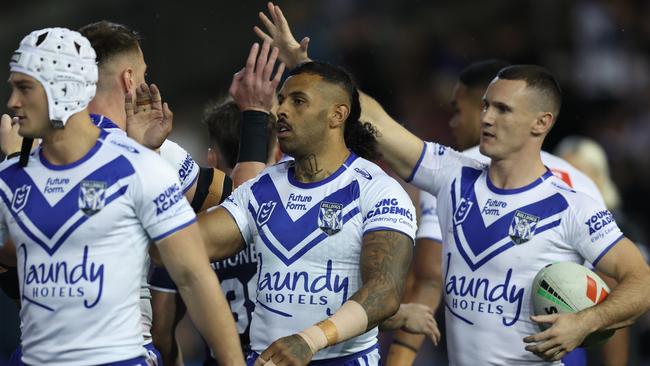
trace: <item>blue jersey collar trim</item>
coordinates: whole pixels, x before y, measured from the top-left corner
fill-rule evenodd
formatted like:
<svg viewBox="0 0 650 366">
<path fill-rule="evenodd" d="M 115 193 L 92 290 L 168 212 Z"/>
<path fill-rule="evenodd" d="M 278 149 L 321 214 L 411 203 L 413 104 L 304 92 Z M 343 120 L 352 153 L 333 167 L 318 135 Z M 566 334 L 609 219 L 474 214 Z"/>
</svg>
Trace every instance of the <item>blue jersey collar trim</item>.
<svg viewBox="0 0 650 366">
<path fill-rule="evenodd" d="M 330 182 L 342 174 L 358 157 L 354 152 L 350 152 L 350 154 L 341 166 L 332 174 L 324 179 L 320 181 L 307 183 L 299 181 L 295 179 L 295 168 L 293 165 L 289 167 L 288 172 L 288 179 L 291 184 L 296 187 L 309 189 L 318 187 Z"/>
<path fill-rule="evenodd" d="M 486 174 L 486 178 L 487 184 L 488 189 L 494 193 L 504 195 L 508 195 L 517 194 L 531 189 L 537 186 L 547 179 L 554 175 L 547 167 L 545 173 L 537 179 L 531 183 L 525 186 L 519 188 L 509 189 L 505 189 L 496 187 L 491 181 L 488 174 Z"/>
</svg>

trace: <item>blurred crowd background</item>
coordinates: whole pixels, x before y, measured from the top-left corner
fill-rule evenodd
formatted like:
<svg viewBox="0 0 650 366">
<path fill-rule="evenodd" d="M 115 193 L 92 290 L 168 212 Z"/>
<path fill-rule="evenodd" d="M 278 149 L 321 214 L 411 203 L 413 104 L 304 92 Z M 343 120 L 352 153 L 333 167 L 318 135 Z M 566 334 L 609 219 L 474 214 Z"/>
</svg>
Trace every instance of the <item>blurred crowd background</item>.
<svg viewBox="0 0 650 366">
<path fill-rule="evenodd" d="M 545 66 L 559 78 L 564 94 L 564 101 L 558 122 L 549 136 L 545 149 L 551 151 L 564 136 L 577 134 L 590 137 L 602 144 L 607 153 L 614 181 L 622 193 L 623 211 L 635 228 L 633 240 L 646 244 L 650 218 L 646 200 L 650 195 L 650 9 L 650 1 L 577 0 L 403 1 L 376 0 L 278 1 L 289 21 L 296 38 L 311 37 L 310 54 L 313 58 L 343 65 L 353 74 L 362 89 L 379 100 L 393 116 L 422 138 L 452 145 L 448 122 L 451 113 L 449 99 L 459 71 L 470 63 L 487 58 L 500 58 L 515 63 L 533 63 Z M 205 103 L 226 93 L 233 73 L 242 68 L 249 46 L 257 39 L 251 28 L 260 24 L 257 13 L 266 9 L 265 1 L 131 0 L 42 0 L 16 1 L 3 1 L 0 16 L 0 59 L 7 62 L 23 36 L 36 29 L 61 25 L 73 29 L 103 19 L 125 24 L 141 32 L 149 82 L 156 83 L 175 114 L 172 138 L 186 148 L 198 162 L 204 164 L 208 141 L 205 127 L 199 122 Z M 15 307 L 0 293 L 0 365 L 18 343 L 18 322 Z M 650 343 L 642 335 L 650 326 L 646 318 L 635 332 L 633 361 L 637 364 L 650 364 Z M 188 324 L 184 329 L 188 364 L 201 358 Z M 444 366 L 444 354 L 428 346 L 417 362 Z M 9 94 L 9 85 L 0 89 L 3 113 L 8 112 L 5 105 Z M 0 73 L 0 78 L 8 79 L 8 65 Z"/>
</svg>

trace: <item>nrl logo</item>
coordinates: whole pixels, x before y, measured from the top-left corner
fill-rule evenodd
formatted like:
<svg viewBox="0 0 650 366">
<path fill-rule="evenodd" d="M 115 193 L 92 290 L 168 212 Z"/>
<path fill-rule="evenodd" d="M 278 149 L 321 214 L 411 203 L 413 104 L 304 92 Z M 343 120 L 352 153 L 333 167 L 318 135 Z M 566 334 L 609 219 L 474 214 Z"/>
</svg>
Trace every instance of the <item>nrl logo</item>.
<svg viewBox="0 0 650 366">
<path fill-rule="evenodd" d="M 19 213 L 25 206 L 31 189 L 31 185 L 26 184 L 14 191 L 14 194 L 11 206 L 12 210 L 16 213 Z"/>
<path fill-rule="evenodd" d="M 509 235 L 513 242 L 518 245 L 526 242 L 533 238 L 537 224 L 539 220 L 539 217 L 517 210 L 514 215 L 513 220 L 510 225 L 509 230 Z"/>
<path fill-rule="evenodd" d="M 105 203 L 106 182 L 84 180 L 80 183 L 79 198 L 78 200 L 79 208 L 85 215 L 92 216 L 103 208 Z"/>
<path fill-rule="evenodd" d="M 455 213 L 454 214 L 453 219 L 455 224 L 458 225 L 462 223 L 467 217 L 468 214 L 470 210 L 473 205 L 473 202 L 469 201 L 464 198 L 461 198 L 461 199 Z"/>
<path fill-rule="evenodd" d="M 277 204 L 275 201 L 271 201 L 262 204 L 259 209 L 256 220 L 257 224 L 261 227 L 262 226 L 268 222 Z"/>
<path fill-rule="evenodd" d="M 325 202 L 321 202 L 320 207 L 318 218 L 318 224 L 320 228 L 329 236 L 333 235 L 337 233 L 341 230 L 342 226 L 342 204 L 336 203 Z"/>
</svg>

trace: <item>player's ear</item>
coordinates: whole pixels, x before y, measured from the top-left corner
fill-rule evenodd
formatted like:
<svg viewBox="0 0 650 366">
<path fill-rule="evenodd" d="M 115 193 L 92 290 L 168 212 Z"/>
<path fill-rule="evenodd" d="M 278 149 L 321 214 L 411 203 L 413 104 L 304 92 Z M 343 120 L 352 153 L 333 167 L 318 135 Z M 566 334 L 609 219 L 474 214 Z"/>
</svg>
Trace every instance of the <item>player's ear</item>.
<svg viewBox="0 0 650 366">
<path fill-rule="evenodd" d="M 208 165 L 213 168 L 218 168 L 219 154 L 218 149 L 217 149 L 213 147 L 212 148 L 208 148 L 207 157 Z"/>
<path fill-rule="evenodd" d="M 350 108 L 347 104 L 338 104 L 334 105 L 331 111 L 329 120 L 331 128 L 336 128 L 342 126 L 345 122 L 350 113 Z"/>
<path fill-rule="evenodd" d="M 134 94 L 135 88 L 136 90 L 137 85 L 135 85 L 134 74 L 134 72 L 132 68 L 125 68 L 120 74 L 120 81 L 122 85 L 122 89 L 124 93 L 131 92 Z"/>
<path fill-rule="evenodd" d="M 537 115 L 532 127 L 531 132 L 534 136 L 545 136 L 549 132 L 553 125 L 555 120 L 554 115 L 550 112 L 542 112 Z"/>
</svg>

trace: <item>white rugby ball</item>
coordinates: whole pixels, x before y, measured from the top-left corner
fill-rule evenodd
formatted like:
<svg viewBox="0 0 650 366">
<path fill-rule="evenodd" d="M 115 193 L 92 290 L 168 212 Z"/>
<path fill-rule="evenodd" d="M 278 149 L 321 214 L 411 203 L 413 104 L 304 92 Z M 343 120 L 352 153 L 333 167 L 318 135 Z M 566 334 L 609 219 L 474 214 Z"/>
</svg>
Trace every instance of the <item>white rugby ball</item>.
<svg viewBox="0 0 650 366">
<path fill-rule="evenodd" d="M 595 273 L 589 269 L 579 264 L 571 262 L 560 262 L 548 265 L 539 271 L 533 282 L 532 293 L 532 301 L 535 315 L 546 315 L 556 313 L 573 313 L 594 306 L 604 300 L 611 291 L 603 280 Z M 614 334 L 614 330 L 597 332 L 587 337 L 581 346 L 589 346 L 602 343 Z M 541 324 L 542 329 L 548 328 L 548 324 Z"/>
</svg>

